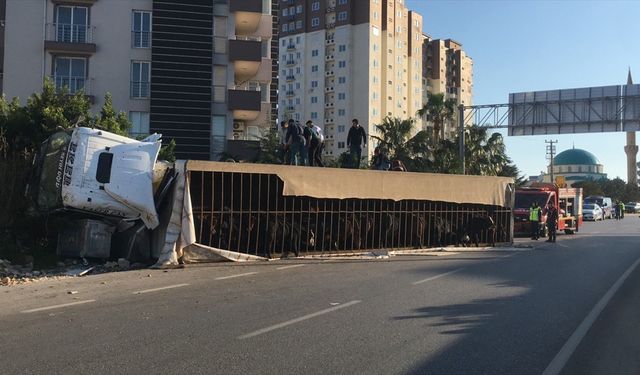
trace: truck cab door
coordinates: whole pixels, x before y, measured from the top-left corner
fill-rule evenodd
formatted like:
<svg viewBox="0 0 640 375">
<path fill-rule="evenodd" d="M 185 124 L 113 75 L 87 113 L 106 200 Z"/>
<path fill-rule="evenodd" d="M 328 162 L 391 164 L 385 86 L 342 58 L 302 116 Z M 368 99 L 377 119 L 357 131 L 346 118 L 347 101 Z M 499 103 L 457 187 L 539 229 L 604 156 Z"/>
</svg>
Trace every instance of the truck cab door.
<svg viewBox="0 0 640 375">
<path fill-rule="evenodd" d="M 110 147 L 108 153 L 112 154 L 110 170 L 108 181 L 104 181 L 104 190 L 109 196 L 136 211 L 140 213 L 140 218 L 148 228 L 153 229 L 159 224 L 158 214 L 155 207 L 153 187 L 153 170 L 161 145 L 160 141 L 153 143 L 135 143 L 118 145 Z"/>
</svg>

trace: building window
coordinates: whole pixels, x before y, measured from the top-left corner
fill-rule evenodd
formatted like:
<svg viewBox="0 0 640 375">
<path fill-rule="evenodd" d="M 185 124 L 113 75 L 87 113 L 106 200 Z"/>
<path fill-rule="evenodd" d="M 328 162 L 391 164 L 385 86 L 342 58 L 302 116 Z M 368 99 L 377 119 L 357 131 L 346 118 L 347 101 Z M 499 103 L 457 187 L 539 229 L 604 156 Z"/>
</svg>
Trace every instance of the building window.
<svg viewBox="0 0 640 375">
<path fill-rule="evenodd" d="M 296 22 L 296 28 L 298 29 L 302 29 L 302 22 L 303 21 L 299 20 L 297 21 Z"/>
<path fill-rule="evenodd" d="M 338 115 L 341 116 L 345 116 L 346 114 L 346 110 L 344 109 L 339 109 L 338 111 Z"/>
<path fill-rule="evenodd" d="M 59 90 L 66 87 L 72 95 L 81 90 L 85 90 L 87 65 L 87 58 L 55 57 L 54 66 L 54 75 L 53 80 L 57 90 Z"/>
<path fill-rule="evenodd" d="M 312 81 L 311 83 L 311 87 L 313 88 L 317 88 L 318 86 L 318 81 Z"/>
<path fill-rule="evenodd" d="M 317 119 L 318 117 L 318 113 L 316 112 L 311 112 L 311 118 L 313 119 Z"/>
<path fill-rule="evenodd" d="M 345 148 L 345 142 L 338 142 L 338 148 L 343 149 Z"/>
<path fill-rule="evenodd" d="M 312 50 L 312 57 L 315 57 L 319 55 L 319 51 L 317 49 L 313 49 L 315 50 Z"/>
<path fill-rule="evenodd" d="M 345 131 L 345 125 L 338 125 L 338 132 L 340 133 L 344 133 Z"/>
<path fill-rule="evenodd" d="M 228 34 L 227 33 L 227 17 L 214 17 L 213 22 L 213 30 L 214 42 L 213 40 L 214 48 L 214 53 L 225 54 L 227 53 Z"/>
<path fill-rule="evenodd" d="M 338 20 L 341 21 L 346 21 L 347 19 L 347 12 L 345 11 L 343 11 L 338 14 Z"/>
<path fill-rule="evenodd" d="M 129 120 L 132 124 L 129 134 L 132 136 L 148 135 L 150 133 L 149 128 L 149 112 L 143 112 L 129 111 Z"/>
<path fill-rule="evenodd" d="M 346 98 L 346 94 L 344 93 L 338 93 L 338 100 L 345 100 Z"/>
<path fill-rule="evenodd" d="M 339 45 L 339 52 L 345 52 L 346 50 L 346 45 Z"/>
<path fill-rule="evenodd" d="M 314 72 L 318 72 L 318 65 L 313 65 L 311 71 Z"/>
<path fill-rule="evenodd" d="M 347 0 L 339 0 L 339 4 L 342 5 L 343 5 L 347 4 Z"/>
<path fill-rule="evenodd" d="M 316 104 L 314 103 L 318 103 L 318 97 L 314 97 L 316 96 L 312 97 L 311 98 L 311 103 Z"/>
<path fill-rule="evenodd" d="M 298 5 L 296 8 L 296 10 L 298 14 L 302 14 L 303 12 L 303 7 L 302 5 Z"/>
<path fill-rule="evenodd" d="M 151 13 L 144 11 L 133 11 L 132 28 L 132 48 L 150 48 L 151 19 Z"/>
<path fill-rule="evenodd" d="M 296 89 L 300 89 L 301 85 L 300 86 L 300 82 L 296 82 Z"/>
<path fill-rule="evenodd" d="M 380 32 L 379 28 L 376 26 L 372 26 L 372 34 L 375 36 L 379 36 Z"/>
<path fill-rule="evenodd" d="M 300 98 L 296 98 L 296 105 L 299 105 L 301 102 Z"/>
<path fill-rule="evenodd" d="M 56 21 L 55 25 L 56 35 L 56 41 L 60 42 L 75 43 L 86 43 L 88 36 L 88 8 L 84 7 L 70 6 L 58 6 L 56 9 Z"/>
<path fill-rule="evenodd" d="M 302 68 L 298 67 L 296 69 L 296 74 L 300 74 L 301 73 L 301 69 Z"/>
<path fill-rule="evenodd" d="M 346 61 L 339 61 L 339 68 L 345 68 L 346 66 Z"/>
<path fill-rule="evenodd" d="M 299 113 L 297 113 L 295 114 L 295 118 L 298 122 L 299 121 L 301 117 Z"/>
<path fill-rule="evenodd" d="M 226 102 L 227 82 L 227 67 L 224 65 L 214 65 L 213 72 L 213 101 L 216 103 L 222 103 Z M 283 84 L 283 91 L 285 88 Z"/>
<path fill-rule="evenodd" d="M 312 27 L 316 27 L 319 26 L 319 19 L 318 17 L 314 17 L 313 19 L 312 17 L 312 21 L 311 25 Z"/>
<path fill-rule="evenodd" d="M 339 77 L 338 79 L 338 83 L 341 84 L 347 83 L 346 82 L 346 77 Z"/>
<path fill-rule="evenodd" d="M 285 24 L 282 24 L 282 30 L 283 32 L 287 32 L 288 30 L 288 26 L 285 22 Z"/>
<path fill-rule="evenodd" d="M 318 11 L 320 9 L 320 5 L 319 1 L 315 1 L 317 2 L 312 3 L 312 11 Z"/>
<path fill-rule="evenodd" d="M 296 12 L 295 11 L 295 7 L 290 7 L 289 10 L 289 14 L 292 16 L 294 16 Z"/>
<path fill-rule="evenodd" d="M 289 23 L 289 30 L 293 32 L 295 29 L 295 21 L 294 23 L 293 21 Z"/>
<path fill-rule="evenodd" d="M 150 67 L 151 62 L 133 61 L 131 65 L 131 90 L 130 94 L 131 98 L 149 98 Z"/>
<path fill-rule="evenodd" d="M 296 43 L 298 43 L 298 45 L 301 41 L 301 37 L 300 36 L 296 36 Z"/>
<path fill-rule="evenodd" d="M 288 8 L 285 7 L 282 12 L 282 16 L 285 17 L 287 17 L 289 13 L 288 12 Z"/>
</svg>

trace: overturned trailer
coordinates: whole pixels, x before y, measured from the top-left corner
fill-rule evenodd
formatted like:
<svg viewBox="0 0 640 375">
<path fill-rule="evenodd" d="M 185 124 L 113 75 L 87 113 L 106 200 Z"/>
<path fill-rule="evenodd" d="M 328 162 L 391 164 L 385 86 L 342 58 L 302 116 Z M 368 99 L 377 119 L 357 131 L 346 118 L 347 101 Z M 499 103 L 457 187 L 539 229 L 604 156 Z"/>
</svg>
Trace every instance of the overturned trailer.
<svg viewBox="0 0 640 375">
<path fill-rule="evenodd" d="M 322 255 L 371 251 L 438 247 L 472 242 L 489 244 L 511 242 L 513 235 L 512 205 L 514 197 L 513 180 L 509 178 L 375 171 L 199 161 L 187 161 L 183 167 L 185 180 L 182 202 L 174 201 L 174 214 L 167 232 L 178 233 L 175 246 L 168 240 L 161 262 L 174 262 L 179 258 L 191 262 L 225 259 L 242 260 L 305 255 Z"/>
<path fill-rule="evenodd" d="M 77 128 L 55 134 L 44 143 L 34 163 L 34 174 L 29 193 L 41 213 L 65 216 L 70 222 L 59 235 L 58 250 L 60 255 L 106 258 L 126 258 L 137 261 L 157 261 L 158 266 L 174 265 L 181 261 L 243 260 L 305 255 L 324 255 L 351 252 L 436 247 L 474 242 L 479 243 L 511 242 L 513 235 L 513 181 L 509 178 L 433 174 L 196 161 L 161 162 L 157 160 L 161 135 L 154 135 L 139 141 L 95 129 Z"/>
</svg>

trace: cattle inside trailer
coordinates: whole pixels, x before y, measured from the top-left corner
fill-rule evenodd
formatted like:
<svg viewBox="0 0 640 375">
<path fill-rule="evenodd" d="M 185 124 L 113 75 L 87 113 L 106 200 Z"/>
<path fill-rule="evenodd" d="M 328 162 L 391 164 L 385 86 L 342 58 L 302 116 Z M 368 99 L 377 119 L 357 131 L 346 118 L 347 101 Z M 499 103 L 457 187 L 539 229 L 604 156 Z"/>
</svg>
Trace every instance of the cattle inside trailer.
<svg viewBox="0 0 640 375">
<path fill-rule="evenodd" d="M 513 184 L 510 178 L 390 172 L 248 164 L 187 161 L 186 172 L 192 210 L 192 221 L 196 246 L 214 251 L 222 251 L 264 258 L 319 254 L 356 253 L 365 251 L 425 248 L 464 244 L 464 238 L 475 237 L 479 243 L 512 242 L 512 216 Z"/>
</svg>

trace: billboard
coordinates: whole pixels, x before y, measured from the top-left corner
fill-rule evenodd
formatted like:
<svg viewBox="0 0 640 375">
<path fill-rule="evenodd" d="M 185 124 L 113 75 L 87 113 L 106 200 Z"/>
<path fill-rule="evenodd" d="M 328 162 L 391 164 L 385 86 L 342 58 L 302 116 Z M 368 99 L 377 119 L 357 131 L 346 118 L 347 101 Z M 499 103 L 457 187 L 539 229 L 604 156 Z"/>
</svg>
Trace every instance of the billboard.
<svg viewBox="0 0 640 375">
<path fill-rule="evenodd" d="M 508 134 L 513 136 L 532 135 L 588 133 L 595 132 L 611 132 L 640 130 L 640 85 L 626 85 L 622 86 L 609 86 L 513 93 L 509 94 Z"/>
</svg>

